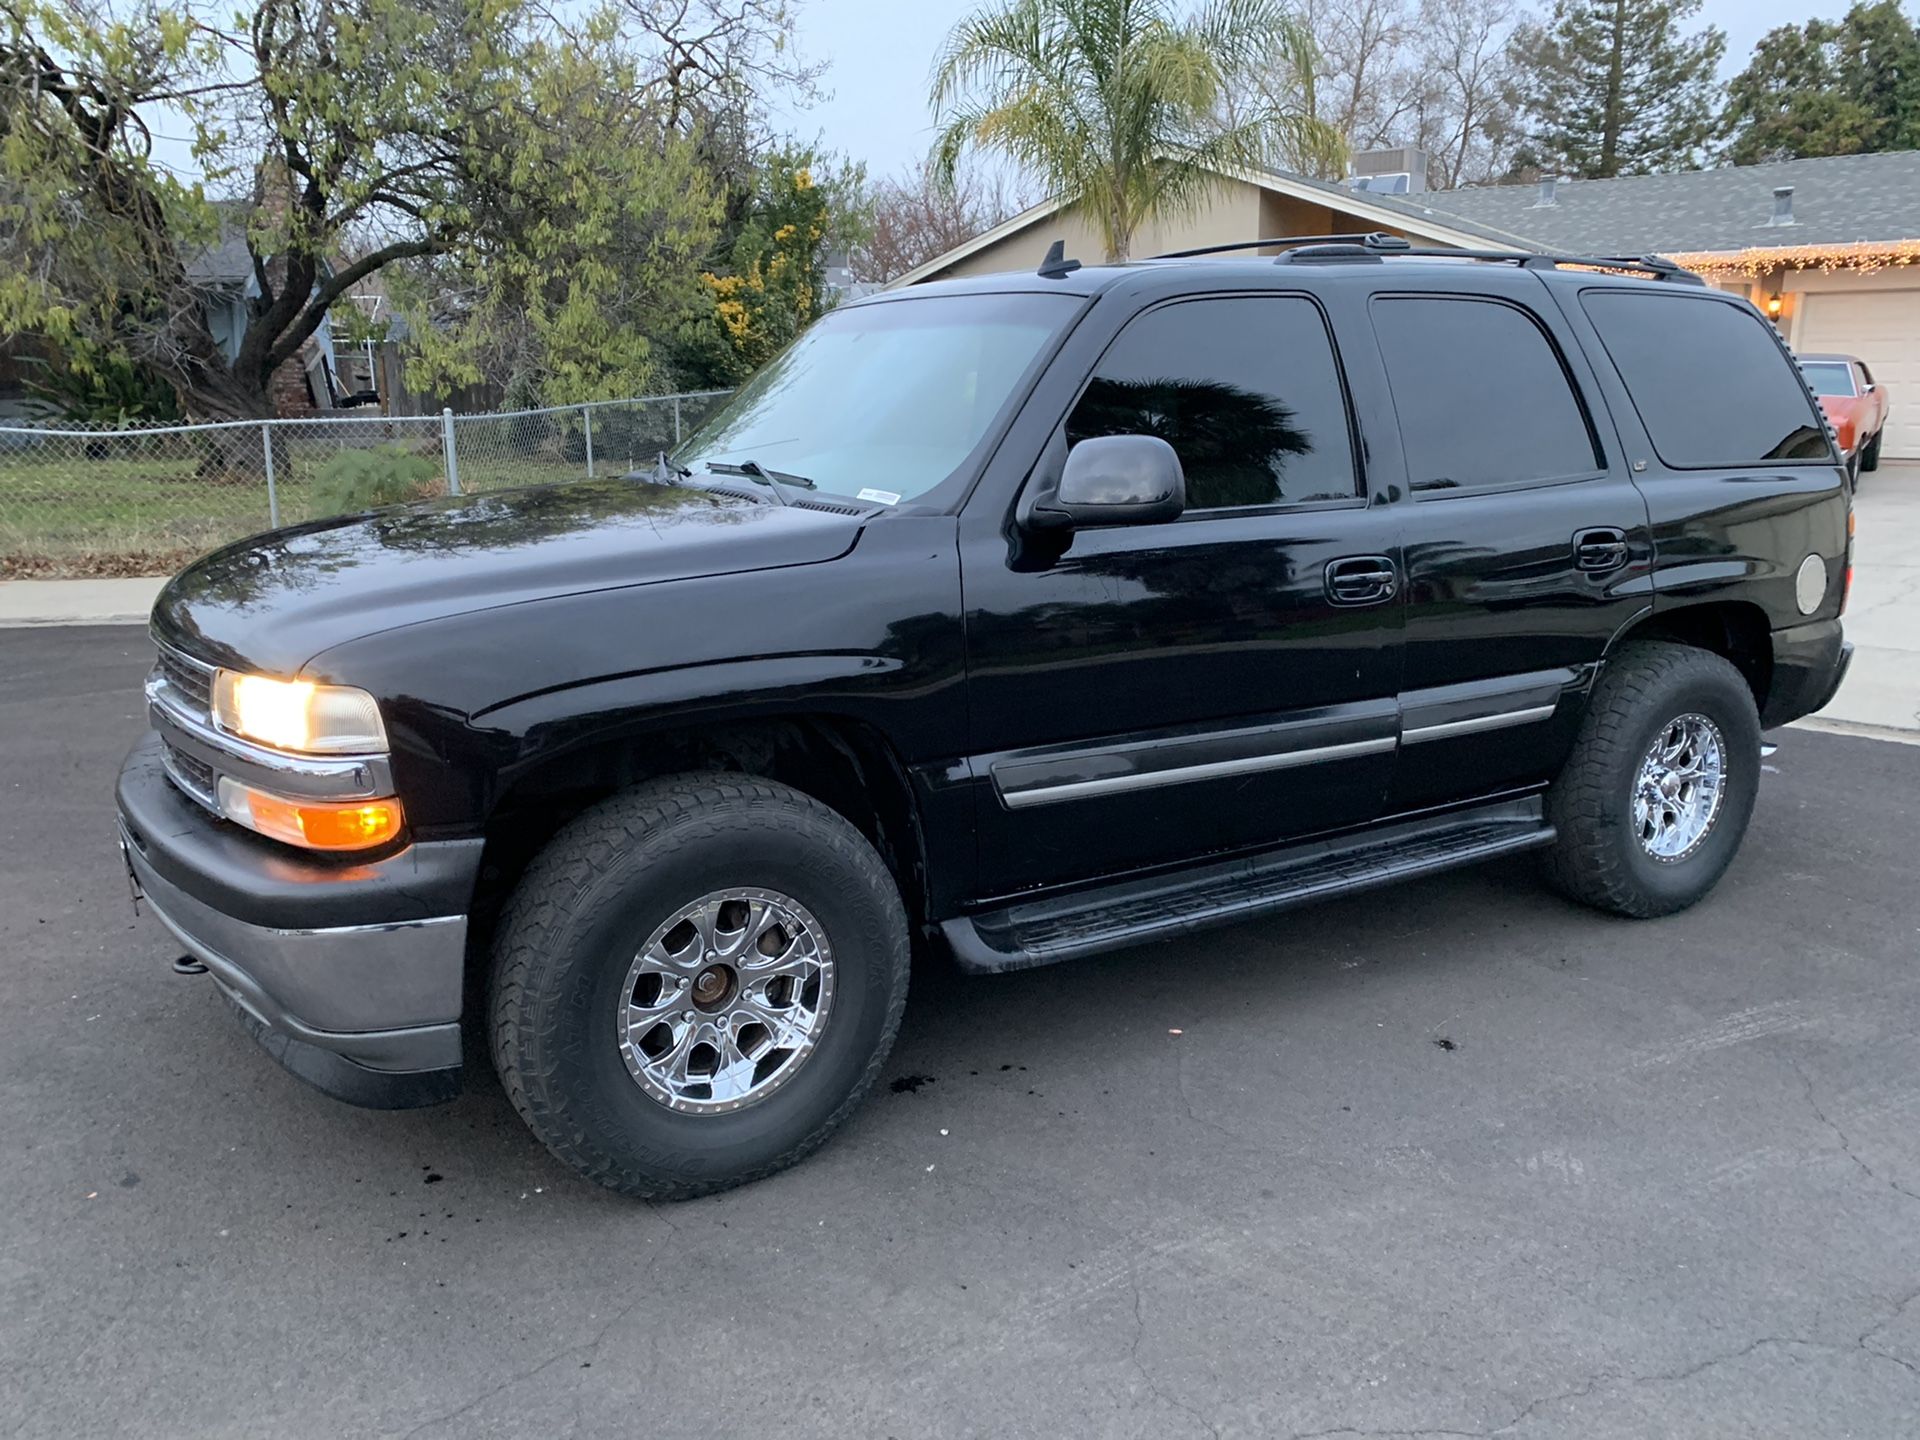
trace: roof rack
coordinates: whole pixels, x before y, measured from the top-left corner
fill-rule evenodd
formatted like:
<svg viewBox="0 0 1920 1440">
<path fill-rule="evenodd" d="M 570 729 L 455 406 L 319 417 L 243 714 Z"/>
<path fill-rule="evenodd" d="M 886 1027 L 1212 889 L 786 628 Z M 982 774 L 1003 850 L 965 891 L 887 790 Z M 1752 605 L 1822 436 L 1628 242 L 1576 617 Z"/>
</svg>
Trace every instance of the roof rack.
<svg viewBox="0 0 1920 1440">
<path fill-rule="evenodd" d="M 1382 232 L 1270 238 L 1199 247 L 1151 257 L 1155 259 L 1185 259 L 1250 249 L 1277 248 L 1283 252 L 1274 258 L 1277 264 L 1345 260 L 1381 260 L 1392 257 L 1457 259 L 1512 263 L 1528 269 L 1554 269 L 1562 266 L 1642 273 L 1657 279 L 1704 286 L 1703 278 L 1658 255 L 1607 256 L 1415 246 L 1403 237 Z"/>
<path fill-rule="evenodd" d="M 1149 258 L 1159 260 L 1193 258 L 1242 250 L 1281 247 L 1289 249 L 1313 245 L 1342 243 L 1382 250 L 1407 249 L 1411 244 L 1403 238 L 1383 232 L 1276 237 L 1204 246 L 1164 253 Z"/>
</svg>

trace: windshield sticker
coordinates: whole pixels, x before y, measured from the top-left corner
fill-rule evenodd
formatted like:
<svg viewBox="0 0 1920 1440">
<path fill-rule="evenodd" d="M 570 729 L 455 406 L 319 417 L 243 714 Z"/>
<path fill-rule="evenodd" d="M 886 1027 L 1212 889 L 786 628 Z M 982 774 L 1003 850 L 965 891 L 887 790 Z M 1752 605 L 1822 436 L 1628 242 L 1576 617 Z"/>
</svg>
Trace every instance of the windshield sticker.
<svg viewBox="0 0 1920 1440">
<path fill-rule="evenodd" d="M 857 492 L 856 499 L 887 505 L 894 505 L 899 503 L 902 497 L 899 493 L 870 488 L 864 488 Z"/>
</svg>

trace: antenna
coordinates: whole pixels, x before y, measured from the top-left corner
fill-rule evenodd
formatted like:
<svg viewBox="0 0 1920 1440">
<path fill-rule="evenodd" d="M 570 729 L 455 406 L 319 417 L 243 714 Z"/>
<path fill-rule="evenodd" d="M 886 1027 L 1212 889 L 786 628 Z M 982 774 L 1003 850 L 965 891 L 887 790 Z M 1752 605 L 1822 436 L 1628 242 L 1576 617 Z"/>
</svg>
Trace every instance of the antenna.
<svg viewBox="0 0 1920 1440">
<path fill-rule="evenodd" d="M 1052 242 L 1036 274 L 1044 278 L 1061 278 L 1081 268 L 1081 262 L 1076 259 L 1066 259 L 1064 249 L 1064 240 L 1057 239 Z"/>
</svg>

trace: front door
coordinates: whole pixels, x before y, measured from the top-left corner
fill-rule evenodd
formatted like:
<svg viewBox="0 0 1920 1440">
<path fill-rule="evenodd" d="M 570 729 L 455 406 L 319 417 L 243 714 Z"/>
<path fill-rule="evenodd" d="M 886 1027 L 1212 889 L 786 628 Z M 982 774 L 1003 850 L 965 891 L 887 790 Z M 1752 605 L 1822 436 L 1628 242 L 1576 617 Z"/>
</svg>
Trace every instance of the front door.
<svg viewBox="0 0 1920 1440">
<path fill-rule="evenodd" d="M 1401 505 L 1406 582 L 1406 646 L 1401 699 L 1403 749 L 1389 809 L 1409 810 L 1538 781 L 1553 774 L 1569 747 L 1580 709 L 1570 698 L 1588 684 L 1612 637 L 1648 608 L 1651 551 L 1646 508 L 1596 396 L 1592 375 L 1543 284 L 1531 274 L 1480 266 L 1444 287 L 1416 294 L 1378 292 L 1370 302 L 1370 322 L 1390 381 L 1406 469 L 1408 500 Z"/>
<path fill-rule="evenodd" d="M 962 555 L 982 892 L 1003 895 L 1361 823 L 1380 812 L 1393 768 L 1400 645 L 1396 506 L 1371 505 L 1356 462 L 1355 432 L 1341 369 L 1321 306 L 1302 294 L 1260 294 L 1178 300 L 1136 314 L 1107 348 L 1047 450 L 1054 465 L 1072 444 L 1099 434 L 1146 433 L 1169 440 L 1183 461 L 1188 510 L 1174 522 L 1081 531 L 1057 556 L 1010 546 L 1003 497 L 993 513 L 963 516 Z"/>
</svg>

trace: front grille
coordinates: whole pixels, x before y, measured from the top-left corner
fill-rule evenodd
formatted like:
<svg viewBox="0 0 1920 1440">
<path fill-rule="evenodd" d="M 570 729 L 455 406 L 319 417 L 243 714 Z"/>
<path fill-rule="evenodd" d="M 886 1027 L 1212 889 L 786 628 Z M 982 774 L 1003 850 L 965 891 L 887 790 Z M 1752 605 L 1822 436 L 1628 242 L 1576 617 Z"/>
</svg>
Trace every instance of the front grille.
<svg viewBox="0 0 1920 1440">
<path fill-rule="evenodd" d="M 162 678 L 188 708 L 201 715 L 208 715 L 211 711 L 212 669 L 193 661 L 167 646 L 160 645 L 158 669 Z"/>
<path fill-rule="evenodd" d="M 214 770 L 202 761 L 180 749 L 162 736 L 162 757 L 165 770 L 175 785 L 190 798 L 210 809 L 218 810 L 217 781 Z"/>
</svg>

